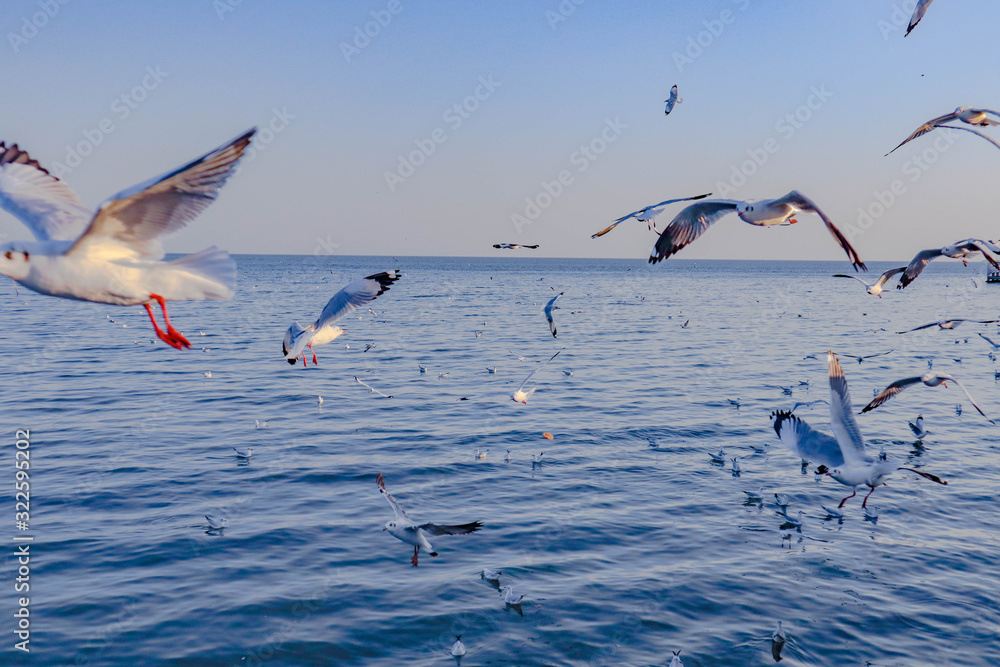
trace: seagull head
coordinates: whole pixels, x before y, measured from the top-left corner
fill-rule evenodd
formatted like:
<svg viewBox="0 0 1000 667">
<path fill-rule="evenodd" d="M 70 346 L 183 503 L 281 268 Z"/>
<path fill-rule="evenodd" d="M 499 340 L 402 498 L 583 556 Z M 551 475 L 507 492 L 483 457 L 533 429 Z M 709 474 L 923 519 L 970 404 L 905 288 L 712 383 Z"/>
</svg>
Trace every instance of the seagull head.
<svg viewBox="0 0 1000 667">
<path fill-rule="evenodd" d="M 20 280 L 26 278 L 30 271 L 30 252 L 24 247 L 16 242 L 12 242 L 0 246 L 0 274 L 7 276 L 16 280 Z"/>
<path fill-rule="evenodd" d="M 383 529 L 385 531 L 391 531 L 396 528 L 396 521 L 392 520 L 388 521 L 387 521 Z"/>
<path fill-rule="evenodd" d="M 739 217 L 746 222 L 753 222 L 753 213 L 756 205 L 752 202 L 738 202 L 736 208 L 736 212 Z"/>
</svg>

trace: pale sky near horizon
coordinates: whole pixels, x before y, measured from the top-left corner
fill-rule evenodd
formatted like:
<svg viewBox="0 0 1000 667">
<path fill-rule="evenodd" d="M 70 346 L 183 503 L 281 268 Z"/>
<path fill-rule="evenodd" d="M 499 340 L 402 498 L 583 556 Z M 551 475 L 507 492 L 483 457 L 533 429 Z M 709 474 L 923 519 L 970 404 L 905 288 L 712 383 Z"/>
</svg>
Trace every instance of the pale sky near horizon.
<svg viewBox="0 0 1000 667">
<path fill-rule="evenodd" d="M 91 206 L 133 184 L 177 167 L 256 125 L 262 130 L 257 149 L 202 217 L 164 243 L 169 251 L 194 251 L 213 243 L 235 253 L 503 256 L 493 242 L 540 243 L 530 256 L 647 258 L 656 236 L 632 220 L 600 239 L 589 237 L 616 217 L 660 200 L 711 192 L 722 198 L 767 199 L 798 189 L 813 199 L 849 235 L 864 261 L 907 260 L 918 251 L 968 237 L 997 238 L 995 178 L 1000 158 L 997 148 L 969 133 L 928 135 L 882 157 L 921 123 L 963 105 L 1000 109 L 1000 3 L 983 0 L 937 0 L 914 32 L 902 38 L 913 0 L 776 1 L 738 0 L 608 2 L 597 0 L 425 2 L 382 0 L 337 3 L 186 0 L 165 4 L 63 0 L 9 0 L 0 7 L 0 65 L 4 74 L 4 122 L 0 140 L 18 144 L 52 171 L 65 166 L 62 178 Z M 678 258 L 847 260 L 815 216 L 801 215 L 798 226 L 769 229 L 752 228 L 733 216 L 722 219 Z M 28 239 L 27 229 L 3 213 L 0 234 Z M 662 103 L 674 83 L 684 101 L 665 117 Z M 661 229 L 683 205 L 675 205 L 657 220 Z M 865 231 L 858 220 L 866 209 L 872 216 Z M 514 217 L 534 218 L 519 230 Z"/>
</svg>

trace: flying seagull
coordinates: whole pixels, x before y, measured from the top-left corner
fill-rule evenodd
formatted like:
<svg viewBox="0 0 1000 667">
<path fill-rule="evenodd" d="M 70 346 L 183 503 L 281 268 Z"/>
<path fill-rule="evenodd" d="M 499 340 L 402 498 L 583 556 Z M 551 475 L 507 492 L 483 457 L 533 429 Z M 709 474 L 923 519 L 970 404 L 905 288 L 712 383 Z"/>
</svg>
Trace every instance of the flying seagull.
<svg viewBox="0 0 1000 667">
<path fill-rule="evenodd" d="M 377 394 L 381 397 L 388 398 L 392 398 L 392 395 L 387 395 L 375 389 L 369 385 L 362 381 L 356 376 L 354 376 L 355 381 L 356 381 L 360 384 L 368 389 L 369 393 L 373 393 Z"/>
<path fill-rule="evenodd" d="M 982 338 L 993 347 L 994 350 L 1000 350 L 1000 344 L 996 343 L 992 340 L 980 332 L 978 335 Z"/>
<path fill-rule="evenodd" d="M 905 144 L 938 128 L 956 129 L 970 132 L 979 136 L 1000 148 L 1000 143 L 980 131 L 965 127 L 945 124 L 954 121 L 960 121 L 967 124 L 984 127 L 996 125 L 1000 125 L 1000 121 L 989 118 L 987 114 L 1000 117 L 1000 113 L 987 109 L 981 109 L 964 106 L 959 106 L 954 112 L 937 117 L 923 124 L 895 148 L 885 155 L 887 156 Z"/>
<path fill-rule="evenodd" d="M 537 249 L 540 245 L 530 245 L 515 243 L 499 243 L 493 245 L 494 248 L 499 249 Z"/>
<path fill-rule="evenodd" d="M 35 241 L 15 241 L 0 245 L 0 273 L 41 294 L 114 305 L 143 305 L 160 340 L 177 349 L 191 348 L 189 341 L 171 325 L 165 301 L 232 299 L 235 287 L 235 263 L 228 253 L 213 246 L 169 262 L 164 261 L 160 237 L 183 228 L 215 200 L 250 143 L 256 129 L 252 129 L 232 141 L 175 170 L 132 187 L 112 196 L 91 213 L 68 186 L 51 174 L 16 145 L 7 146 L 0 141 L 0 206 L 25 224 L 35 236 Z M 166 329 L 158 327 L 151 304 L 159 303 Z"/>
<path fill-rule="evenodd" d="M 434 558 L 438 555 L 428 540 L 428 536 L 453 535 L 468 534 L 477 530 L 483 525 L 479 521 L 458 525 L 447 525 L 430 523 L 418 524 L 410 519 L 394 498 L 386 490 L 382 473 L 379 473 L 376 481 L 380 492 L 392 506 L 396 519 L 386 522 L 384 529 L 399 540 L 414 546 L 414 551 L 411 562 L 414 567 L 418 566 L 418 556 L 421 546 Z"/>
<path fill-rule="evenodd" d="M 592 239 L 597 238 L 606 234 L 612 230 L 619 224 L 629 219 L 634 218 L 641 222 L 643 221 L 647 222 L 648 228 L 653 231 L 660 233 L 656 228 L 655 223 L 655 218 L 663 212 L 668 205 L 684 201 L 689 201 L 703 199 L 712 193 L 707 193 L 697 196 L 666 200 L 632 212 L 613 221 L 611 225 L 596 233 L 591 235 Z"/>
<path fill-rule="evenodd" d="M 847 254 L 855 269 L 868 270 L 848 240 L 822 211 L 809 199 L 795 190 L 777 199 L 757 201 L 715 200 L 706 200 L 688 206 L 679 213 L 661 234 L 650 255 L 649 262 L 654 264 L 671 256 L 695 240 L 715 222 L 727 214 L 734 212 L 745 222 L 757 226 L 770 226 L 787 222 L 792 223 L 798 222 L 794 216 L 801 212 L 814 212 L 821 218 L 827 228 Z"/>
<path fill-rule="evenodd" d="M 682 103 L 684 100 L 678 97 L 678 85 L 673 85 L 670 90 L 670 93 L 668 99 L 664 101 L 666 106 L 664 111 L 665 115 L 669 115 L 673 109 L 676 103 Z"/>
<path fill-rule="evenodd" d="M 908 35 L 913 30 L 923 17 L 933 0 L 919 0 L 916 5 L 910 20 L 904 37 Z"/>
<path fill-rule="evenodd" d="M 855 495 L 857 487 L 863 484 L 869 486 L 871 490 L 862 503 L 864 508 L 870 495 L 894 470 L 901 469 L 908 470 L 942 484 L 946 483 L 935 476 L 912 468 L 898 467 L 893 462 L 881 460 L 866 451 L 864 440 L 854 418 L 852 405 L 845 375 L 835 354 L 828 351 L 828 370 L 831 393 L 831 426 L 835 437 L 813 430 L 808 424 L 787 411 L 777 411 L 772 414 L 774 428 L 779 438 L 801 459 L 818 463 L 831 469 L 826 474 L 845 486 L 852 487 L 852 494 L 841 501 L 837 508 L 842 507 L 847 500 Z"/>
<path fill-rule="evenodd" d="M 922 325 L 912 329 L 904 331 L 898 331 L 897 334 L 903 334 L 925 329 L 936 326 L 944 330 L 948 330 L 955 329 L 964 322 L 970 322 L 984 324 L 994 323 L 1000 320 L 972 320 L 961 318 L 954 318 L 956 319 L 943 320 Z"/>
<path fill-rule="evenodd" d="M 515 402 L 526 404 L 528 399 L 534 392 L 537 387 L 533 387 L 525 393 L 524 388 L 534 374 L 554 359 L 562 350 L 561 348 L 547 360 L 539 364 L 525 379 L 516 391 L 511 394 L 492 392 L 476 396 L 459 398 L 460 401 L 475 400 L 486 397 L 503 395 L 509 397 Z"/>
<path fill-rule="evenodd" d="M 560 307 L 554 305 L 556 301 L 564 292 L 561 292 L 548 301 L 548 302 L 544 308 L 544 314 L 548 322 L 549 328 L 553 336 L 556 337 L 557 333 L 557 329 L 553 318 L 552 311 Z"/>
<path fill-rule="evenodd" d="M 304 352 L 307 346 L 312 352 L 313 347 L 329 343 L 346 331 L 332 324 L 362 305 L 369 303 L 389 289 L 389 287 L 402 276 L 398 270 L 390 270 L 365 277 L 354 281 L 343 288 L 330 299 L 315 322 L 303 327 L 297 320 L 286 331 L 282 344 L 282 351 L 287 362 L 294 365 L 301 355 L 304 367 L 307 363 Z M 313 350 L 313 363 L 318 365 L 315 353 Z"/>
<path fill-rule="evenodd" d="M 924 419 L 921 413 L 914 422 L 908 422 L 909 428 L 920 441 L 930 433 L 924 428 Z"/>
<path fill-rule="evenodd" d="M 883 273 L 875 283 L 870 284 L 858 276 L 843 274 L 833 274 L 833 277 L 850 278 L 858 281 L 865 285 L 867 293 L 881 298 L 881 294 L 883 287 L 887 280 L 897 274 L 906 270 L 906 267 L 897 267 L 889 270 Z"/>
<path fill-rule="evenodd" d="M 865 360 L 882 356 L 892 353 L 895 349 L 891 349 L 885 352 L 866 355 L 861 356 L 857 355 L 844 354 L 843 356 L 856 359 L 859 365 Z"/>
<path fill-rule="evenodd" d="M 935 387 L 941 385 L 947 388 L 946 381 L 952 381 L 963 391 L 974 408 L 992 424 L 994 421 L 988 417 L 976 403 L 967 390 L 957 379 L 950 375 L 931 371 L 923 375 L 901 379 L 891 384 L 881 392 L 867 405 L 862 409 L 861 413 L 866 413 L 880 406 L 908 387 L 921 383 L 929 387 Z"/>
<path fill-rule="evenodd" d="M 911 261 L 904 272 L 897 285 L 897 289 L 903 289 L 918 277 L 930 261 L 942 257 L 961 259 L 967 265 L 966 258 L 978 252 L 996 269 L 1000 271 L 1000 265 L 989 253 L 1000 253 L 1000 247 L 990 242 L 977 239 L 966 239 L 938 249 L 927 249 L 919 252 Z"/>
</svg>

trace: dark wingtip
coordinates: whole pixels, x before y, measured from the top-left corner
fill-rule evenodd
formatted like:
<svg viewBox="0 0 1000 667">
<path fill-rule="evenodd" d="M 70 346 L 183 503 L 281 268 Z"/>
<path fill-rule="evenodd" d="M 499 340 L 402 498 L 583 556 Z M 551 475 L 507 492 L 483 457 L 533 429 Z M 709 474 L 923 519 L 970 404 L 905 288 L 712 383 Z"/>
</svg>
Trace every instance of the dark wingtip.
<svg viewBox="0 0 1000 667">
<path fill-rule="evenodd" d="M 771 416 L 774 420 L 773 427 L 777 435 L 780 437 L 780 430 L 784 421 L 795 417 L 790 411 L 782 410 L 778 410 L 771 413 Z"/>
</svg>

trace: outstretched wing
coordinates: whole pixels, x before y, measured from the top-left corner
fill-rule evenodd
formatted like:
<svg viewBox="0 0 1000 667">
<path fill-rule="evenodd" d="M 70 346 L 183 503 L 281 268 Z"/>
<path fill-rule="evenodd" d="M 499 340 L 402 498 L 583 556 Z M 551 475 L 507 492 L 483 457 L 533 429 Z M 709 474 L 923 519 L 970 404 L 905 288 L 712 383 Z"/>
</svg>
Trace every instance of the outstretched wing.
<svg viewBox="0 0 1000 667">
<path fill-rule="evenodd" d="M 959 116 L 953 112 L 933 119 L 923 124 L 909 136 L 892 150 L 884 155 L 887 156 L 894 152 L 904 145 L 912 140 L 930 132 L 944 123 L 954 120 Z"/>
<path fill-rule="evenodd" d="M 396 519 L 403 518 L 409 519 L 408 515 L 405 512 L 399 505 L 393 496 L 387 492 L 385 487 L 382 473 L 380 472 L 378 475 L 376 480 L 380 493 L 385 497 L 392 507 L 396 517 Z"/>
<path fill-rule="evenodd" d="M 967 397 L 969 401 L 977 411 L 991 423 L 996 423 L 988 417 L 976 403 L 968 391 L 960 381 L 949 375 L 939 374 L 940 377 L 953 382 L 960 387 Z"/>
<path fill-rule="evenodd" d="M 472 533 L 482 527 L 483 523 L 475 521 L 470 523 L 457 525 L 446 525 L 430 523 L 423 524 L 417 527 L 431 535 L 456 535 Z"/>
<path fill-rule="evenodd" d="M 881 392 L 867 405 L 862 409 L 861 413 L 865 413 L 878 407 L 907 388 L 922 381 L 922 376 L 917 376 L 903 379 L 891 384 Z"/>
<path fill-rule="evenodd" d="M 79 236 L 91 216 L 91 212 L 83 206 L 74 192 L 63 182 L 51 174 L 15 144 L 9 147 L 0 141 L 0 207 L 17 218 L 27 226 L 37 240 L 73 240 Z"/>
<path fill-rule="evenodd" d="M 608 227 L 592 235 L 591 238 L 597 238 L 609 232 L 622 222 L 636 216 L 640 215 L 646 211 L 682 201 L 690 201 L 702 199 L 710 195 L 712 193 L 707 193 L 701 195 L 690 197 L 681 198 L 666 200 L 657 204 L 639 209 L 617 219 Z"/>
<path fill-rule="evenodd" d="M 903 289 L 919 276 L 930 261 L 939 257 L 943 254 L 940 249 L 928 249 L 920 252 L 914 257 L 906 268 L 897 285 L 897 289 Z"/>
<path fill-rule="evenodd" d="M 549 325 L 550 330 L 553 336 L 556 337 L 557 333 L 556 325 L 555 325 L 552 312 L 555 307 L 554 305 L 556 300 L 564 293 L 560 292 L 548 302 L 544 309 L 544 313 Z"/>
<path fill-rule="evenodd" d="M 356 376 L 354 376 L 355 381 L 356 381 L 360 384 L 368 389 L 370 393 L 375 393 L 382 397 L 389 398 L 393 397 L 391 395 L 387 395 L 375 389 L 369 385 L 362 381 Z"/>
<path fill-rule="evenodd" d="M 832 351 L 828 351 L 828 369 L 831 394 L 831 423 L 832 429 L 845 459 L 857 461 L 865 458 L 865 445 L 858 426 L 854 418 L 852 404 L 845 375 L 837 357 Z"/>
<path fill-rule="evenodd" d="M 158 239 L 163 235 L 179 230 L 196 217 L 216 199 L 220 190 L 234 173 L 238 160 L 244 153 L 256 131 L 255 127 L 230 142 L 167 174 L 142 183 L 115 195 L 101 205 L 87 228 L 68 251 L 67 255 L 84 247 L 109 241 L 130 247 L 144 257 L 162 257 Z"/>
<path fill-rule="evenodd" d="M 784 443 L 799 457 L 804 460 L 818 463 L 832 468 L 843 465 L 844 459 L 840 446 L 835 438 L 815 430 L 789 411 L 776 411 L 771 415 L 774 420 L 773 426 L 779 438 Z"/>
<path fill-rule="evenodd" d="M 986 140 L 998 148 L 1000 148 L 1000 142 L 998 142 L 982 132 L 974 129 L 962 126 L 941 125 L 938 127 L 960 130 L 970 132 Z"/>
<path fill-rule="evenodd" d="M 910 33 L 920 21 L 923 17 L 933 0 L 920 0 L 915 7 L 906 31 L 904 37 Z"/>
<path fill-rule="evenodd" d="M 538 372 L 542 368 L 554 359 L 562 350 L 561 348 L 547 360 L 539 364 L 525 379 L 520 386 L 517 391 L 521 391 L 525 386 L 534 374 Z"/>
<path fill-rule="evenodd" d="M 654 264 L 671 256 L 695 240 L 715 222 L 727 214 L 735 211 L 739 202 L 731 200 L 710 200 L 690 205 L 681 211 L 662 232 L 651 253 L 648 262 Z"/>
<path fill-rule="evenodd" d="M 907 267 L 897 267 L 884 272 L 879 279 L 875 284 L 876 286 L 880 287 L 884 286 L 885 282 L 889 279 L 897 274 L 901 273 L 905 271 Z"/>
<path fill-rule="evenodd" d="M 856 251 L 847 239 L 833 223 L 827 215 L 810 199 L 798 191 L 793 190 L 783 197 L 773 200 L 772 204 L 789 204 L 801 210 L 815 213 L 821 218 L 829 232 L 835 239 L 848 256 L 855 270 L 859 269 L 867 271 L 867 267 L 860 259 Z"/>
</svg>

